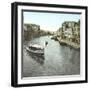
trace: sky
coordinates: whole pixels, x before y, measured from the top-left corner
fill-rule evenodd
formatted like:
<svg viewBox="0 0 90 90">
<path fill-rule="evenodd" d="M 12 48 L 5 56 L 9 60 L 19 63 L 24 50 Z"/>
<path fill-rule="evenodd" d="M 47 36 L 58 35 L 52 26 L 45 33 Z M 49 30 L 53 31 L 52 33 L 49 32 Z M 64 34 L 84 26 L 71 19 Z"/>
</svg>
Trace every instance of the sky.
<svg viewBox="0 0 90 90">
<path fill-rule="evenodd" d="M 62 25 L 63 22 L 66 21 L 76 21 L 77 22 L 80 18 L 80 14 L 74 14 L 60 13 L 53 13 L 39 12 L 34 12 L 24 11 L 23 14 L 24 19 L 24 23 L 29 23 L 27 24 L 31 23 L 29 24 L 35 24 L 40 25 L 40 28 L 44 30 L 51 31 L 55 31 L 59 29 Z"/>
</svg>

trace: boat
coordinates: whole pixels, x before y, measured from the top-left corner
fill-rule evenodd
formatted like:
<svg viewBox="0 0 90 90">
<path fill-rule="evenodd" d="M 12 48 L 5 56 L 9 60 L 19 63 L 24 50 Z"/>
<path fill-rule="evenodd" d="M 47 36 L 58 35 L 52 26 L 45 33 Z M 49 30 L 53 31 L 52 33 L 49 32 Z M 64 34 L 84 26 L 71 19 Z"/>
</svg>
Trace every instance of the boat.
<svg viewBox="0 0 90 90">
<path fill-rule="evenodd" d="M 26 50 L 31 53 L 37 55 L 44 55 L 44 47 L 40 45 L 36 44 L 30 44 L 30 45 L 26 47 Z"/>
</svg>

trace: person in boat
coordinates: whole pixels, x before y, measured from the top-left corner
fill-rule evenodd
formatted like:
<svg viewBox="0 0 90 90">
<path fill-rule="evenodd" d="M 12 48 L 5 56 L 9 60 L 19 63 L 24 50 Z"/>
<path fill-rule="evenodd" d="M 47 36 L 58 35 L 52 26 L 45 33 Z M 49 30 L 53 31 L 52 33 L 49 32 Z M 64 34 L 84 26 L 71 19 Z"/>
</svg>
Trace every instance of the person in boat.
<svg viewBox="0 0 90 90">
<path fill-rule="evenodd" d="M 48 44 L 47 40 L 46 42 L 45 40 L 45 46 L 49 45 Z"/>
</svg>

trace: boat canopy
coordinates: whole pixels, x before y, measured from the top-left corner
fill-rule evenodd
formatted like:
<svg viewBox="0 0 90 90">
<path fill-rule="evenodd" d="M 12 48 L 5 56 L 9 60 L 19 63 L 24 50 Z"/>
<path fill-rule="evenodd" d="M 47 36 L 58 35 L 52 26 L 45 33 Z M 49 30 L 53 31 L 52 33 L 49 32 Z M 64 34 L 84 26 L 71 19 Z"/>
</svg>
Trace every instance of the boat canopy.
<svg viewBox="0 0 90 90">
<path fill-rule="evenodd" d="M 37 48 L 40 49 L 38 48 L 43 49 L 44 49 L 44 47 L 40 45 L 36 44 L 30 44 L 29 47 Z"/>
</svg>

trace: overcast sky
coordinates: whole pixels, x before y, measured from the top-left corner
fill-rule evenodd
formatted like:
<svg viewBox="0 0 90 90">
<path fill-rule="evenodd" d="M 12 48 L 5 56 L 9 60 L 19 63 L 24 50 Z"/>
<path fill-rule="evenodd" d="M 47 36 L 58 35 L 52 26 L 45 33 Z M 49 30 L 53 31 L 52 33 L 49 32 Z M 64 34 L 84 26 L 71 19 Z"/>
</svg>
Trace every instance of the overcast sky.
<svg viewBox="0 0 90 90">
<path fill-rule="evenodd" d="M 30 12 L 28 11 L 26 12 L 27 11 L 23 12 L 24 18 L 24 23 L 30 23 L 40 25 L 40 28 L 46 30 L 52 31 L 56 31 L 60 26 L 61 28 L 62 23 L 65 21 L 78 21 L 80 18 L 80 14 L 73 14 L 59 13 L 52 13 L 38 12 Z"/>
</svg>

